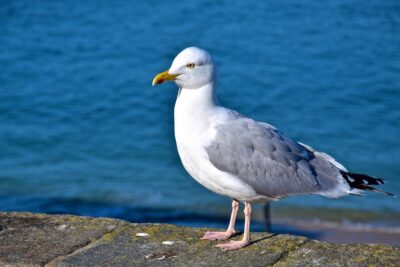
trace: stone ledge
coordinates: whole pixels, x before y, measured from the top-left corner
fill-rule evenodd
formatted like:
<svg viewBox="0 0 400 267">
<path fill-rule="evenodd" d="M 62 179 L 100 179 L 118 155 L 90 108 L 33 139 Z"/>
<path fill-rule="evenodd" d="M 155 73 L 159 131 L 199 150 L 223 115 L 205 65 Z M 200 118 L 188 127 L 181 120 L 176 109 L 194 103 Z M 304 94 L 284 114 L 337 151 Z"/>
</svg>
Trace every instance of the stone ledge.
<svg viewBox="0 0 400 267">
<path fill-rule="evenodd" d="M 0 213 L 0 266 L 151 266 L 155 265 L 166 266 L 275 266 L 399 266 L 400 258 L 400 249 L 386 245 L 374 244 L 363 244 L 347 245 L 327 243 L 291 235 L 275 235 L 268 233 L 252 233 L 253 244 L 243 249 L 236 251 L 225 252 L 212 246 L 217 243 L 198 239 L 206 229 L 202 229 L 163 224 L 136 224 L 114 219 L 81 217 L 69 215 L 50 215 L 12 212 L 10 213 Z"/>
</svg>

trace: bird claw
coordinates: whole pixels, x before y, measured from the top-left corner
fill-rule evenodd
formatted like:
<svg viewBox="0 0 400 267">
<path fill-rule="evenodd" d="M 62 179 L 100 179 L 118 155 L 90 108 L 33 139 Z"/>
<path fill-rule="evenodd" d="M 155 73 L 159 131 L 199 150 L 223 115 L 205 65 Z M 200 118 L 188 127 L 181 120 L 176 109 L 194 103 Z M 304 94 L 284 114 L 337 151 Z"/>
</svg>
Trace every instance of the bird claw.
<svg viewBox="0 0 400 267">
<path fill-rule="evenodd" d="M 215 247 L 221 248 L 222 250 L 226 251 L 239 249 L 245 247 L 250 244 L 250 241 L 245 240 L 241 240 L 239 241 L 231 241 L 226 243 L 218 244 Z"/>
<path fill-rule="evenodd" d="M 229 230 L 222 232 L 211 232 L 207 231 L 204 235 L 204 236 L 199 239 L 206 240 L 226 240 L 230 238 L 234 235 L 235 235 L 235 231 L 227 231 Z"/>
</svg>

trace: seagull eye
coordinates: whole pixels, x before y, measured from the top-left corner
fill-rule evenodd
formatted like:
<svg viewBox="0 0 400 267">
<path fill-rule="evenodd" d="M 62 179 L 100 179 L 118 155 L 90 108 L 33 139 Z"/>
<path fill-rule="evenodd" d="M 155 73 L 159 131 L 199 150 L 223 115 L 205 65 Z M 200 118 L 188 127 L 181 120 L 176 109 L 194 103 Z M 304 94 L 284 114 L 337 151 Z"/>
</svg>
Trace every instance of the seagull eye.
<svg viewBox="0 0 400 267">
<path fill-rule="evenodd" d="M 188 63 L 186 66 L 187 68 L 192 69 L 196 66 L 195 65 L 194 63 Z"/>
</svg>

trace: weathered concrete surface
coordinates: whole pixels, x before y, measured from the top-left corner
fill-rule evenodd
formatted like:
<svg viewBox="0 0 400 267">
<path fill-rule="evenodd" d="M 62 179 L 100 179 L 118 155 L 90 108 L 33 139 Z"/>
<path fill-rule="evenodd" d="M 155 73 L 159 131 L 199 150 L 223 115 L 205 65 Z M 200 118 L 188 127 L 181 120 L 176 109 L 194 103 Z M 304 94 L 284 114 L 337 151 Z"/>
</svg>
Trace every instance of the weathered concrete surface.
<svg viewBox="0 0 400 267">
<path fill-rule="evenodd" d="M 69 254 L 84 246 L 93 242 L 102 237 L 107 233 L 111 232 L 119 227 L 128 224 L 122 221 L 109 219 L 96 219 L 74 216 L 55 216 L 39 214 L 25 213 L 0 213 L 0 267 L 9 264 L 12 266 L 31 265 L 42 266 L 57 257 Z"/>
<path fill-rule="evenodd" d="M 214 247 L 217 242 L 198 240 L 205 230 L 162 224 L 134 224 L 118 220 L 101 218 L 97 219 L 65 215 L 61 216 L 26 213 L 0 213 L 0 266 L 158 266 L 269 266 L 273 265 L 280 266 L 400 266 L 400 248 L 383 245 L 364 244 L 350 245 L 334 244 L 312 240 L 302 237 L 286 235 L 272 235 L 268 233 L 252 234 L 253 244 L 241 250 L 226 252 Z"/>
</svg>

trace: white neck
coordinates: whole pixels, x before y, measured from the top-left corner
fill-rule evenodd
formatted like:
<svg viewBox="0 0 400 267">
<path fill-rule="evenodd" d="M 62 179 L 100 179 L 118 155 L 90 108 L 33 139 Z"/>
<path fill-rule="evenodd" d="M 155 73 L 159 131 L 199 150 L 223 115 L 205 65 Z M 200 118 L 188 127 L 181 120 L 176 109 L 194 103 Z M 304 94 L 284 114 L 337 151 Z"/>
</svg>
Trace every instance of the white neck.
<svg viewBox="0 0 400 267">
<path fill-rule="evenodd" d="M 215 87 L 214 83 L 210 83 L 196 89 L 187 89 L 181 88 L 178 95 L 175 105 L 174 115 L 175 123 L 175 129 L 182 127 L 188 130 L 194 131 L 194 132 L 203 130 L 208 127 L 208 118 L 213 115 L 218 104 Z"/>
<path fill-rule="evenodd" d="M 176 102 L 176 104 L 183 102 L 189 106 L 199 108 L 210 108 L 215 106 L 219 103 L 216 96 L 215 83 L 209 83 L 197 89 L 190 89 L 180 88 Z"/>
</svg>

